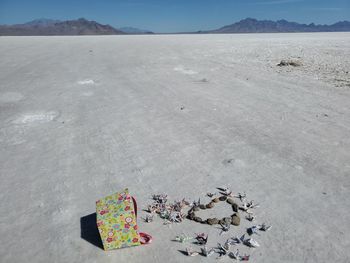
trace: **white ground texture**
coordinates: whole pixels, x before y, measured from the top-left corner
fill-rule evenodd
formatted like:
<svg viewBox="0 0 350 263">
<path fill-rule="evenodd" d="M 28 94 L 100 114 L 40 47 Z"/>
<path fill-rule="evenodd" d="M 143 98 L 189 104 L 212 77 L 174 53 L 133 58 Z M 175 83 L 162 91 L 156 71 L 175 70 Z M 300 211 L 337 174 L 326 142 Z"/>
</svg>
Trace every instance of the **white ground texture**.
<svg viewBox="0 0 350 263">
<path fill-rule="evenodd" d="M 239 245 L 240 251 L 251 255 L 251 262 L 350 262 L 350 59 L 350 33 L 310 33 L 300 34 L 107 36 L 89 37 L 0 37 L 0 209 L 0 262 L 216 262 L 216 258 L 188 257 L 180 253 L 187 245 L 172 241 L 176 235 L 209 232 L 209 247 L 231 236 L 241 235 L 250 223 L 242 217 L 242 225 L 221 236 L 218 228 L 189 221 L 165 226 L 160 218 L 148 224 L 140 220 L 152 194 L 167 193 L 170 199 L 210 200 L 204 195 L 220 186 L 230 186 L 234 192 L 246 192 L 248 197 L 261 204 L 256 210 L 256 223 L 272 224 L 270 231 L 254 237 L 262 245 L 254 250 Z M 151 245 L 105 252 L 81 235 L 81 218 L 95 212 L 95 200 L 125 188 L 126 186 L 139 202 L 139 230 L 150 233 L 154 239 Z M 282 59 L 294 59 L 303 63 L 300 67 L 276 67 Z M 232 211 L 223 205 L 210 212 L 224 214 Z M 205 219 L 210 214 L 202 210 L 201 215 Z M 227 257 L 222 262 L 233 261 Z M 198 246 L 190 244 L 197 251 Z"/>
</svg>

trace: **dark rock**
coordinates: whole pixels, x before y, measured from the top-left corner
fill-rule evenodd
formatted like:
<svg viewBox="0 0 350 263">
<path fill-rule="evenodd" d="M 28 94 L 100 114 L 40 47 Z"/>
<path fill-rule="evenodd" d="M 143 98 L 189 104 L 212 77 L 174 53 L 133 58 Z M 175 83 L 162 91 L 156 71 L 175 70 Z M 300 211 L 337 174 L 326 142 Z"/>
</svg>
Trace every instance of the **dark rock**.
<svg viewBox="0 0 350 263">
<path fill-rule="evenodd" d="M 232 209 L 234 212 L 238 212 L 239 207 L 238 204 L 234 203 L 233 205 L 232 203 Z"/>
<path fill-rule="evenodd" d="M 209 218 L 206 220 L 207 224 L 212 225 L 220 223 L 218 222 L 220 221 L 216 218 Z"/>
<path fill-rule="evenodd" d="M 217 203 L 221 200 L 218 198 L 214 198 L 212 201 L 212 202 Z"/>
<path fill-rule="evenodd" d="M 205 206 L 207 207 L 205 208 L 208 208 L 209 209 L 214 207 L 214 203 L 212 202 L 211 202 Z"/>
<path fill-rule="evenodd" d="M 203 220 L 199 217 L 194 217 L 193 220 L 197 222 L 200 222 L 200 224 Z"/>
<path fill-rule="evenodd" d="M 229 198 L 225 201 L 227 201 L 227 203 L 231 204 L 231 205 L 235 203 L 235 201 L 231 198 Z"/>
<path fill-rule="evenodd" d="M 232 225 L 239 226 L 240 224 L 240 218 L 239 214 L 235 213 L 231 218 L 231 223 Z"/>
<path fill-rule="evenodd" d="M 219 200 L 222 201 L 226 201 L 227 199 L 227 197 L 226 196 L 223 196 L 219 197 Z"/>
</svg>

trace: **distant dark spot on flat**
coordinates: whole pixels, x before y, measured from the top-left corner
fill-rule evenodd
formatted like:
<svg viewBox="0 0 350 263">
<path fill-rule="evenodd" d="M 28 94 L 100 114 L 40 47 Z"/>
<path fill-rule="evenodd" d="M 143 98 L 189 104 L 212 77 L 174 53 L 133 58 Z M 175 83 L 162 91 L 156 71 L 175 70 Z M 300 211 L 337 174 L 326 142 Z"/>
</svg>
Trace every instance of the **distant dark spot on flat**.
<svg viewBox="0 0 350 263">
<path fill-rule="evenodd" d="M 282 61 L 278 64 L 276 65 L 281 67 L 284 66 L 288 66 L 299 67 L 303 64 L 299 61 L 293 60 L 280 60 Z"/>
<path fill-rule="evenodd" d="M 229 165 L 233 163 L 234 163 L 234 159 L 225 159 L 221 162 L 225 165 Z"/>
</svg>

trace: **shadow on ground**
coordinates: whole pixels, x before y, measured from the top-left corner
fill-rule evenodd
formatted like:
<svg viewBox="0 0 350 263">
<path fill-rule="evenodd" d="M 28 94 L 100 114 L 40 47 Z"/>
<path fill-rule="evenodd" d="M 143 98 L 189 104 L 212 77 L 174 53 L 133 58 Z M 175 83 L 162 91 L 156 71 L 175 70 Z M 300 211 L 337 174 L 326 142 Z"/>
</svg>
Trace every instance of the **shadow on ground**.
<svg viewBox="0 0 350 263">
<path fill-rule="evenodd" d="M 96 221 L 96 213 L 94 213 L 80 218 L 81 236 L 81 238 L 94 245 L 102 249 L 103 249 L 103 245 L 100 236 L 97 226 Z"/>
</svg>

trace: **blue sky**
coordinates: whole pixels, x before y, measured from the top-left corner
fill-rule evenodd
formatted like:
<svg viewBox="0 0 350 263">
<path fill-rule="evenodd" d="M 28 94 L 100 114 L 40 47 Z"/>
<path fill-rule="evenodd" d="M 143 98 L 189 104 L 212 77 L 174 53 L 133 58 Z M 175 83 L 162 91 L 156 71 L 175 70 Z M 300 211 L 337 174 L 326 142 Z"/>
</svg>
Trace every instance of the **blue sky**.
<svg viewBox="0 0 350 263">
<path fill-rule="evenodd" d="M 218 28 L 248 17 L 273 20 L 282 19 L 305 23 L 314 23 L 328 24 L 343 20 L 350 20 L 350 0 L 93 0 L 0 0 L 0 24 L 8 24 L 23 23 L 38 18 L 50 18 L 62 20 L 73 19 L 81 17 L 118 27 L 129 26 L 160 32 L 170 32 L 193 31 Z"/>
</svg>

